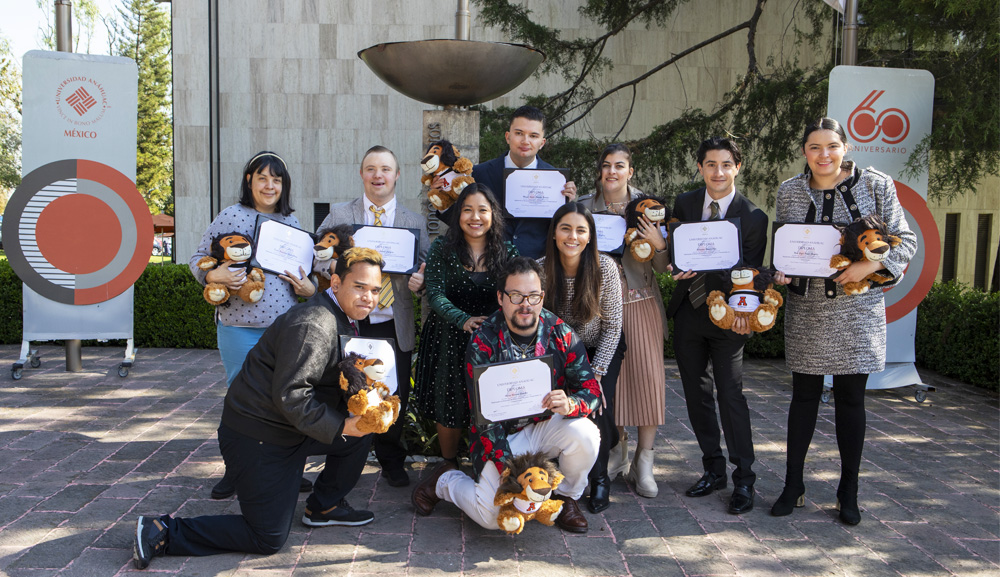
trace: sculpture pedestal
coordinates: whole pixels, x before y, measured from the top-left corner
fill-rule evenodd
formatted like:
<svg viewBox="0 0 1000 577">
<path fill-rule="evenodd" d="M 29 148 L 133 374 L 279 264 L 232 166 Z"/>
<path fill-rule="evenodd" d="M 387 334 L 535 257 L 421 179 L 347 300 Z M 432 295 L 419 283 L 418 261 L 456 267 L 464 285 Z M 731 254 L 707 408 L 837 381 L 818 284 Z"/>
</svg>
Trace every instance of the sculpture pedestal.
<svg viewBox="0 0 1000 577">
<path fill-rule="evenodd" d="M 479 163 L 480 120 L 478 111 L 451 109 L 447 110 L 423 110 L 423 151 L 433 142 L 440 140 L 448 140 L 459 149 L 461 155 L 467 158 L 475 164 Z M 427 216 L 427 225 L 428 233 L 432 240 L 446 231 L 448 227 L 437 218 L 426 197 L 427 186 L 421 188 L 421 204 L 422 213 Z"/>
</svg>

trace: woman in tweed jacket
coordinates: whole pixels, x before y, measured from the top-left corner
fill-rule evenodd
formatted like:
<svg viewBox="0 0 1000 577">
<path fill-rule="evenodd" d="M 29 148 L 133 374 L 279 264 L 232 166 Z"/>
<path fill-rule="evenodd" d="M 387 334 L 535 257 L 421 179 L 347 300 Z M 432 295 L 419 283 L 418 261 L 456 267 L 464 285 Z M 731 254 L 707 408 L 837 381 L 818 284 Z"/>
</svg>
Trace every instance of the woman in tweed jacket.
<svg viewBox="0 0 1000 577">
<path fill-rule="evenodd" d="M 888 230 L 902 240 L 882 262 L 854 262 L 831 282 L 820 279 L 801 279 L 789 289 L 785 322 L 786 359 L 793 376 L 793 393 L 788 419 L 786 476 L 784 490 L 770 512 L 776 516 L 785 516 L 804 503 L 803 467 L 816 422 L 824 375 L 833 375 L 836 435 L 841 458 L 841 476 L 837 494 L 841 521 L 852 526 L 861 521 L 857 501 L 858 478 L 866 426 L 864 398 L 868 374 L 884 370 L 886 331 L 884 293 L 878 287 L 859 295 L 847 295 L 841 287 L 847 282 L 856 282 L 875 272 L 893 277 L 885 286 L 897 283 L 917 248 L 916 235 L 909 229 L 891 177 L 871 168 L 861 169 L 852 162 L 843 160 L 849 145 L 843 128 L 835 119 L 821 118 L 807 126 L 801 142 L 808 165 L 805 172 L 781 184 L 777 198 L 777 222 L 849 223 L 860 216 L 878 215 L 886 222 Z M 787 285 L 791 280 L 779 271 L 775 281 Z"/>
</svg>

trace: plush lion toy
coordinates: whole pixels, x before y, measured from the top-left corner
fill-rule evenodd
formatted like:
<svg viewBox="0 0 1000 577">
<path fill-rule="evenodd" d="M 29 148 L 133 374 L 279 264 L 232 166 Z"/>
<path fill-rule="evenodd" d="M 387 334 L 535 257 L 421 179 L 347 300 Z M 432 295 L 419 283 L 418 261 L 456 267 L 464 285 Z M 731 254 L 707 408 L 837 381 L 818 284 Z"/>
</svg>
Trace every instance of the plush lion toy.
<svg viewBox="0 0 1000 577">
<path fill-rule="evenodd" d="M 207 272 L 222 266 L 246 269 L 246 282 L 237 290 L 232 290 L 222 283 L 207 283 L 203 293 L 205 300 L 212 305 L 218 306 L 228 302 L 231 296 L 236 295 L 245 302 L 252 304 L 259 302 L 263 295 L 265 287 L 265 277 L 262 269 L 249 266 L 253 250 L 252 241 L 240 232 L 230 232 L 215 237 L 211 243 L 210 256 L 205 256 L 198 261 L 197 266 Z"/>
<path fill-rule="evenodd" d="M 387 368 L 382 361 L 376 358 L 368 359 L 356 353 L 349 353 L 338 365 L 341 371 L 340 386 L 348 395 L 348 408 L 352 414 L 361 417 L 357 427 L 361 432 L 378 434 L 386 432 L 397 419 L 400 409 L 399 397 L 391 394 L 390 390 L 383 382 L 387 372 Z"/>
<path fill-rule="evenodd" d="M 318 287 L 317 292 L 325 291 L 329 286 L 329 282 L 335 262 L 343 252 L 354 246 L 353 235 L 353 226 L 349 224 L 343 224 L 320 229 L 317 234 L 318 240 L 314 247 L 313 271 L 317 274 Z"/>
<path fill-rule="evenodd" d="M 526 523 L 534 519 L 551 527 L 563 509 L 563 501 L 551 498 L 564 477 L 546 457 L 542 452 L 524 454 L 507 460 L 494 501 L 495 505 L 500 507 L 497 522 L 500 528 L 510 534 L 520 534 Z"/>
<path fill-rule="evenodd" d="M 670 210 L 666 205 L 665 199 L 645 195 L 641 195 L 634 199 L 626 206 L 625 215 L 627 229 L 624 236 L 624 243 L 637 262 L 646 262 L 652 260 L 654 253 L 654 248 L 648 241 L 638 236 L 639 215 L 643 215 L 656 225 L 665 225 L 670 218 Z"/>
<path fill-rule="evenodd" d="M 841 231 L 841 253 L 831 257 L 830 266 L 840 270 L 847 268 L 852 262 L 863 261 L 881 262 L 889 255 L 890 248 L 901 244 L 901 239 L 897 236 L 890 234 L 884 221 L 876 214 L 857 219 L 845 227 L 838 227 Z M 869 290 L 869 281 L 880 285 L 889 281 L 894 277 L 875 272 L 860 281 L 842 284 L 844 292 L 850 295 L 863 294 Z"/>
<path fill-rule="evenodd" d="M 782 295 L 772 288 L 773 272 L 767 269 L 760 269 L 752 267 L 737 267 L 732 269 L 730 274 L 732 285 L 727 302 L 722 291 L 712 291 L 707 298 L 710 320 L 716 325 L 725 330 L 731 329 L 737 317 L 748 319 L 749 327 L 755 332 L 763 332 L 773 328 L 778 309 L 783 303 Z"/>
<path fill-rule="evenodd" d="M 431 186 L 436 179 L 443 177 L 447 182 L 442 189 L 431 189 L 428 193 L 428 199 L 433 208 L 439 211 L 443 211 L 449 208 L 455 201 L 463 189 L 474 181 L 471 176 L 473 165 L 470 160 L 461 156 L 459 150 L 447 140 L 441 140 L 431 144 L 427 150 L 420 164 L 424 174 L 421 178 L 422 185 Z"/>
</svg>

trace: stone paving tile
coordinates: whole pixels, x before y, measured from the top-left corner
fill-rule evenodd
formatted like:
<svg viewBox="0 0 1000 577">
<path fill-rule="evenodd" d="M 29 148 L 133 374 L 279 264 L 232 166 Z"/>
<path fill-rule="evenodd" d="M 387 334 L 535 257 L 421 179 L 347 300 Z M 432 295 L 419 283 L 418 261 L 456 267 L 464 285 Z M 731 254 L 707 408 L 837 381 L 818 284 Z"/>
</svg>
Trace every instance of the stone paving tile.
<svg viewBox="0 0 1000 577">
<path fill-rule="evenodd" d="M 612 483 L 612 508 L 588 517 L 592 530 L 583 536 L 532 523 L 517 537 L 483 529 L 444 502 L 427 518 L 417 516 L 408 502 L 412 487 L 437 464 L 421 460 L 408 466 L 412 484 L 410 488 L 388 488 L 374 463 L 367 465 L 350 503 L 376 512 L 376 522 L 360 528 L 306 528 L 299 523 L 306 495 L 301 496 L 288 544 L 274 556 L 228 554 L 202 558 L 166 557 L 154 559 L 154 575 L 250 577 L 342 575 L 521 575 L 601 577 L 613 575 L 670 577 L 777 575 L 812 576 L 990 576 L 1000 573 L 1000 494 L 995 483 L 1000 470 L 1000 441 L 997 396 L 933 374 L 923 379 L 938 388 L 923 405 L 913 401 L 912 390 L 871 391 L 867 400 L 869 426 L 859 498 L 863 513 L 862 525 L 846 528 L 833 508 L 840 466 L 833 426 L 834 404 L 823 405 L 806 469 L 806 505 L 787 518 L 772 518 L 766 513 L 783 486 L 786 414 L 792 388 L 782 360 L 746 362 L 745 391 L 750 407 L 757 460 L 756 510 L 738 517 L 725 512 L 732 487 L 697 500 L 682 495 L 701 473 L 700 453 L 689 425 L 675 364 L 667 362 L 667 421 L 657 431 L 655 471 L 660 495 L 653 499 L 640 498 L 619 478 Z M 4 408 L 0 416 L 0 576 L 132 576 L 131 547 L 136 515 L 168 513 L 176 515 L 237 514 L 237 500 L 211 501 L 207 492 L 224 471 L 215 434 L 226 388 L 217 351 L 152 349 L 141 351 L 128 379 L 115 374 L 121 351 L 113 348 L 85 348 L 83 373 L 63 373 L 61 347 L 42 346 L 47 361 L 16 382 L 0 377 Z M 0 364 L 16 359 L 17 346 L 0 346 Z M 312 479 L 322 468 L 322 458 L 313 458 L 306 469 Z"/>
</svg>

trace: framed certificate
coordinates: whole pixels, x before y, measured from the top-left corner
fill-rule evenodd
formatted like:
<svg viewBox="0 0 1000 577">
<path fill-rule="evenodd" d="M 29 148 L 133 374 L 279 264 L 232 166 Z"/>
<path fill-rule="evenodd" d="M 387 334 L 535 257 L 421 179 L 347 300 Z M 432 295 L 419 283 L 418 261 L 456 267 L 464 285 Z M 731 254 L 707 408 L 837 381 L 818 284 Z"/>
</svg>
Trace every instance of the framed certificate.
<svg viewBox="0 0 1000 577">
<path fill-rule="evenodd" d="M 721 220 L 692 222 L 670 223 L 670 244 L 673 265 L 676 270 L 702 272 L 727 270 L 742 263 L 741 228 L 739 218 Z"/>
<path fill-rule="evenodd" d="M 476 422 L 481 426 L 506 421 L 545 415 L 550 412 L 541 408 L 542 400 L 553 388 L 554 384 L 552 375 L 553 367 L 551 354 L 522 360 L 475 366 L 473 370 L 474 387 L 473 398 Z"/>
<path fill-rule="evenodd" d="M 831 257 L 840 253 L 841 233 L 834 225 L 811 223 L 787 223 L 773 222 L 771 265 L 788 276 L 804 278 L 831 278 L 839 271 L 829 266 Z"/>
<path fill-rule="evenodd" d="M 379 252 L 386 265 L 382 272 L 393 274 L 410 274 L 419 268 L 417 263 L 419 230 L 406 228 L 384 227 L 361 225 L 354 225 L 355 230 L 353 238 L 355 246 L 371 248 Z"/>
<path fill-rule="evenodd" d="M 352 352 L 358 354 L 368 359 L 377 358 L 388 367 L 385 384 L 394 395 L 398 387 L 395 352 L 393 339 L 385 339 L 340 335 L 341 359 Z"/>
<path fill-rule="evenodd" d="M 300 266 L 307 275 L 312 271 L 314 237 L 309 232 L 271 219 L 259 214 L 255 224 L 255 243 L 252 260 L 252 265 L 275 275 L 283 275 L 287 272 L 298 276 Z"/>
<path fill-rule="evenodd" d="M 562 191 L 568 179 L 568 169 L 504 169 L 505 184 L 504 197 L 506 211 L 515 218 L 550 218 L 559 207 L 566 203 L 566 198 Z"/>
<path fill-rule="evenodd" d="M 623 254 L 624 246 L 624 236 L 626 229 L 626 222 L 623 216 L 612 214 L 593 214 L 596 229 L 597 247 L 598 251 L 618 255 Z"/>
</svg>

